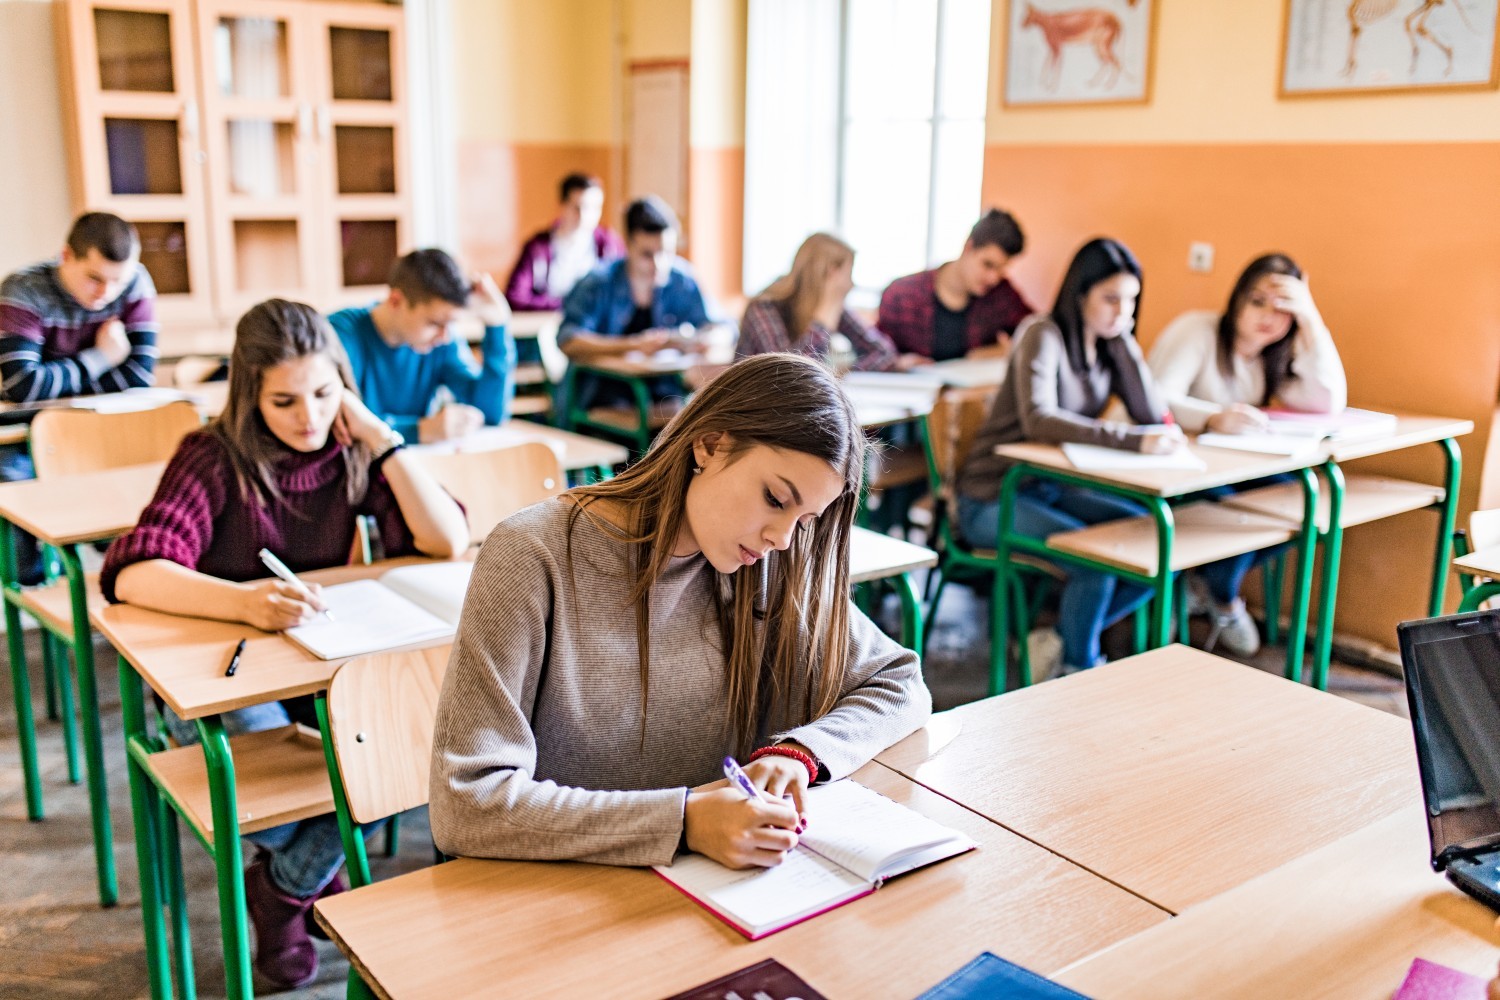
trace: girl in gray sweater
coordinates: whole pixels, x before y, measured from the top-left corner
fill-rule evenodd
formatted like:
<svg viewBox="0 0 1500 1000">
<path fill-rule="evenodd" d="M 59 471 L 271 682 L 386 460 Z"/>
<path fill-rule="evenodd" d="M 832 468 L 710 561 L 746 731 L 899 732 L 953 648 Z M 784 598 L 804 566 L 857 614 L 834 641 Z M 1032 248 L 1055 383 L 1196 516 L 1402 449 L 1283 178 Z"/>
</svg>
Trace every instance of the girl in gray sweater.
<svg viewBox="0 0 1500 1000">
<path fill-rule="evenodd" d="M 886 637 L 848 601 L 848 553 L 866 446 L 852 406 L 826 368 L 803 357 L 769 354 L 739 361 L 695 395 L 640 462 L 615 478 L 533 506 L 502 522 L 486 540 L 474 571 L 438 710 L 430 814 L 436 844 L 448 854 L 513 859 L 573 859 L 624 865 L 667 863 L 682 846 L 734 867 L 778 865 L 808 821 L 800 795 L 812 781 L 843 777 L 924 723 L 931 707 L 916 656 Z M 766 798 L 753 801 L 719 781 L 725 755 L 738 756 Z"/>
<path fill-rule="evenodd" d="M 1077 442 L 1144 452 L 1165 452 L 1179 446 L 1183 439 L 1176 426 L 1163 426 L 1169 415 L 1131 332 L 1142 285 L 1140 267 L 1132 253 L 1116 240 L 1096 239 L 1081 247 L 1071 262 L 1050 315 L 1035 318 L 1019 329 L 1005 382 L 959 473 L 958 519 L 965 539 L 975 547 L 994 547 L 998 535 L 1000 481 L 1011 463 L 994 452 L 995 446 L 1027 440 L 1055 444 Z M 1069 564 L 1060 602 L 1059 622 L 1064 670 L 1086 669 L 1101 662 L 1100 633 L 1150 598 L 1150 590 L 1104 573 Z M 1036 538 L 1092 524 L 1146 513 L 1140 505 L 1106 493 L 1035 478 L 1022 483 L 1015 502 L 1014 531 Z M 1112 396 L 1124 403 L 1130 422 L 1102 419 Z"/>
</svg>

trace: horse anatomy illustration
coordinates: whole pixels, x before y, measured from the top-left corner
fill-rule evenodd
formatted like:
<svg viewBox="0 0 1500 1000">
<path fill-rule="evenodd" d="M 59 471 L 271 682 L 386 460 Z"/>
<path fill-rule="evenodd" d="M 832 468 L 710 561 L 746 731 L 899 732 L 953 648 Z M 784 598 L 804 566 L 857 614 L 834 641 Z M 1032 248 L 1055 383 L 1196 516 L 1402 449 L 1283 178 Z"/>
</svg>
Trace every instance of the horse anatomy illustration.
<svg viewBox="0 0 1500 1000">
<path fill-rule="evenodd" d="M 1444 4 L 1447 0 L 1418 0 L 1417 7 L 1404 18 L 1403 24 L 1411 49 L 1411 74 L 1415 74 L 1420 53 L 1419 40 L 1425 40 L 1442 52 L 1447 60 L 1443 76 L 1451 74 L 1453 67 L 1453 48 L 1439 37 L 1428 27 L 1427 22 L 1434 9 Z M 1347 12 L 1350 29 L 1350 37 L 1347 61 L 1342 73 L 1346 77 L 1352 76 L 1357 70 L 1357 46 L 1361 33 L 1366 27 L 1391 15 L 1401 4 L 1401 0 L 1351 0 Z M 1460 0 L 1453 0 L 1453 5 L 1470 31 L 1475 31 Z"/>
<path fill-rule="evenodd" d="M 1049 51 L 1041 76 L 1041 83 L 1047 90 L 1055 90 L 1059 84 L 1063 46 L 1074 44 L 1091 44 L 1100 62 L 1099 69 L 1087 85 L 1112 88 L 1124 71 L 1114 49 L 1122 31 L 1119 19 L 1109 10 L 1097 7 L 1052 11 L 1040 10 L 1028 3 L 1021 28 L 1038 27 Z M 1138 0 L 1127 0 L 1128 6 L 1134 7 Z"/>
</svg>

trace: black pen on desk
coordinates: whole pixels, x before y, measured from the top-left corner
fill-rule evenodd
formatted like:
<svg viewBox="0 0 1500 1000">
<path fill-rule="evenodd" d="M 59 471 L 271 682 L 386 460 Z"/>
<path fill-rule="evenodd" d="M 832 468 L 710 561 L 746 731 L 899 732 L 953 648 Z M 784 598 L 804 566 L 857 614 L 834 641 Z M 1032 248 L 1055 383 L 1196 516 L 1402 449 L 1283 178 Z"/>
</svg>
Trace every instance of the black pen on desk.
<svg viewBox="0 0 1500 1000">
<path fill-rule="evenodd" d="M 243 638 L 238 641 L 234 651 L 230 659 L 224 677 L 231 677 L 235 675 L 243 652 L 246 646 L 247 639 Z"/>
</svg>

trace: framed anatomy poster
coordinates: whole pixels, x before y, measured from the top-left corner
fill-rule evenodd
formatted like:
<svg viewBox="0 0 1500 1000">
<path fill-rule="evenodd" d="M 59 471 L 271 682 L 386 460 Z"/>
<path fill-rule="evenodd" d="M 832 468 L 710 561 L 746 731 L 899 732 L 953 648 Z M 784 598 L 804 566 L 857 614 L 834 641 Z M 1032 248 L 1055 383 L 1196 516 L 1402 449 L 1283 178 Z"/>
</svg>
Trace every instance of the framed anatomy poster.
<svg viewBox="0 0 1500 1000">
<path fill-rule="evenodd" d="M 1498 0 L 1286 0 L 1280 90 L 1282 97 L 1453 88 L 1494 88 L 1497 82 L 1496 40 Z"/>
<path fill-rule="evenodd" d="M 1146 103 L 1150 98 L 1155 11 L 1159 0 L 1008 0 L 1002 91 L 1002 102 L 1006 107 L 1108 103 Z"/>
</svg>

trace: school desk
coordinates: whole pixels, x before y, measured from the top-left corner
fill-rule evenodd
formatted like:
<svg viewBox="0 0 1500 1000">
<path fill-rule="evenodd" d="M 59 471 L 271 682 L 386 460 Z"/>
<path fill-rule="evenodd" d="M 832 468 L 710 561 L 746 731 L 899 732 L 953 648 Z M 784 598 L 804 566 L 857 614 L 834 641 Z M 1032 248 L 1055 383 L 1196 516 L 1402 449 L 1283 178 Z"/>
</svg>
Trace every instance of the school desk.
<svg viewBox="0 0 1500 1000">
<path fill-rule="evenodd" d="M 959 388 L 973 388 L 1002 385 L 1008 368 L 1008 357 L 991 356 L 957 358 L 924 366 L 914 370 L 914 374 L 936 379 L 944 385 Z"/>
<path fill-rule="evenodd" d="M 648 869 L 561 862 L 522 862 L 461 859 L 367 886 L 317 903 L 316 916 L 378 996 L 411 1000 L 476 996 L 537 997 L 609 997 L 613 1000 L 656 1000 L 773 956 L 830 998 L 915 997 L 987 948 L 1045 974 L 1167 919 L 1165 912 L 880 766 L 866 765 L 854 779 L 976 839 L 979 849 L 893 879 L 875 893 L 755 942 L 747 941 Z"/>
<path fill-rule="evenodd" d="M 1179 912 L 1421 800 L 1410 726 L 1402 719 L 1185 646 L 1173 645 L 954 709 L 959 735 L 934 755 L 919 740 L 899 743 L 875 758 L 887 766 L 1168 911 Z"/>
<path fill-rule="evenodd" d="M 1394 433 L 1350 442 L 1330 441 L 1318 470 L 1328 487 L 1320 501 L 1316 539 L 1322 551 L 1322 568 L 1315 634 L 1313 685 L 1326 690 L 1331 653 L 1343 532 L 1349 527 L 1419 509 L 1431 509 L 1439 513 L 1427 615 L 1442 614 L 1461 476 L 1461 456 L 1455 438 L 1473 432 L 1471 420 L 1400 414 Z M 1342 463 L 1428 444 L 1437 444 L 1444 457 L 1444 475 L 1440 486 L 1361 474 L 1344 475 Z M 1226 498 L 1226 505 L 1286 519 L 1295 518 L 1296 499 L 1286 487 L 1271 486 Z M 1268 607 L 1266 621 L 1274 623 L 1277 612 Z M 1279 606 L 1280 588 L 1273 586 L 1275 605 Z"/>
<path fill-rule="evenodd" d="M 1176 572 L 1219 559 L 1279 544 L 1292 537 L 1299 556 L 1293 590 L 1291 623 L 1287 639 L 1285 672 L 1288 677 L 1301 678 L 1312 575 L 1312 553 L 1316 537 L 1317 479 L 1309 468 L 1323 461 L 1323 454 L 1311 451 L 1299 456 L 1270 455 L 1186 445 L 1204 466 L 1201 470 L 1161 469 L 1090 471 L 1076 469 L 1059 446 L 1029 442 L 996 446 L 995 453 L 1011 461 L 1000 484 L 995 587 L 1010 587 L 1011 553 L 1017 552 L 1109 573 L 1151 589 L 1154 597 L 1146 646 L 1163 646 L 1170 640 Z M 1149 519 L 1129 518 L 1053 535 L 1040 541 L 1013 530 L 1013 511 L 1020 484 L 1027 479 L 1039 479 L 1106 492 L 1144 506 Z M 1205 490 L 1289 473 L 1299 481 L 1300 516 L 1290 529 L 1281 519 L 1248 511 L 1237 511 L 1206 501 L 1175 509 L 1170 502 Z M 1010 625 L 1008 601 L 992 601 L 992 691 L 1001 690 Z M 1178 632 L 1185 635 L 1186 615 L 1178 607 Z"/>
<path fill-rule="evenodd" d="M 1500 594 L 1500 546 L 1479 550 L 1454 560 L 1452 565 L 1461 573 L 1476 578 L 1473 585 L 1465 591 L 1459 611 L 1473 611 L 1488 600 Z"/>
<path fill-rule="evenodd" d="M 141 889 L 147 960 L 153 999 L 170 996 L 173 965 L 181 982 L 192 981 L 191 943 L 186 919 L 177 833 L 179 815 L 215 860 L 228 996 L 235 998 L 253 997 L 240 842 L 241 834 L 333 811 L 322 747 L 314 731 L 300 732 L 297 726 L 228 738 L 220 713 L 324 690 L 342 660 L 321 660 L 284 637 L 242 624 L 178 616 L 127 605 L 110 605 L 95 609 L 92 620 L 118 651 L 122 714 Z M 196 722 L 202 745 L 171 749 L 147 728 L 142 680 L 182 719 Z M 309 582 L 329 584 L 376 576 L 394 567 L 424 561 L 410 557 L 361 566 L 347 566 L 301 574 Z M 224 676 L 229 657 L 240 639 L 248 639 L 236 675 Z M 164 908 L 170 911 L 173 927 L 169 958 Z"/>
<path fill-rule="evenodd" d="M 665 421 L 653 405 L 651 386 L 658 378 L 675 382 L 684 397 L 690 392 L 685 382 L 690 372 L 706 366 L 712 368 L 727 364 L 734 359 L 728 344 L 710 343 L 702 353 L 664 350 L 651 355 L 634 352 L 622 355 L 606 355 L 584 359 L 570 359 L 560 394 L 565 402 L 560 418 L 564 429 L 590 428 L 631 440 L 637 454 L 644 453 L 658 429 Z M 592 409 L 579 404 L 577 386 L 582 376 L 623 384 L 632 394 L 635 409 L 616 412 L 609 408 L 596 407 Z"/>
<path fill-rule="evenodd" d="M 901 643 L 916 651 L 923 632 L 921 599 L 910 574 L 915 570 L 934 567 L 938 560 L 937 553 L 929 549 L 855 525 L 852 531 L 850 551 L 850 582 L 855 585 L 880 580 L 890 580 L 902 605 Z"/>
<path fill-rule="evenodd" d="M 93 650 L 87 610 L 91 596 L 98 603 L 97 584 L 85 578 L 79 549 L 84 545 L 129 531 L 152 495 L 165 466 L 164 462 L 75 476 L 0 484 L 0 578 L 28 817 L 35 821 L 44 817 L 34 723 L 19 611 L 24 608 L 50 633 L 72 649 L 75 668 L 100 899 L 105 907 L 116 903 L 117 892 Z M 66 585 L 23 589 L 18 581 L 10 525 L 23 529 L 59 551 L 66 579 Z M 77 781 L 74 720 L 65 662 L 61 662 L 61 711 L 71 779 Z"/>
<path fill-rule="evenodd" d="M 436 453 L 447 453 L 490 450 L 535 442 L 545 444 L 557 454 L 561 466 L 566 472 L 581 474 L 585 480 L 609 479 L 613 466 L 627 461 L 629 454 L 625 447 L 614 442 L 586 436 L 527 421 L 511 420 L 501 425 L 484 427 L 463 438 L 411 446 L 421 450 Z"/>
<path fill-rule="evenodd" d="M 1284 997 L 1336 1000 L 1389 1000 L 1416 956 L 1487 979 L 1495 975 L 1500 946 L 1495 913 L 1461 892 L 1430 867 L 1426 826 L 1419 800 L 1384 818 L 1200 904 L 1056 975 L 1055 979 L 1098 1000 L 1169 1000 L 1210 997 L 1238 1000 Z"/>
</svg>

